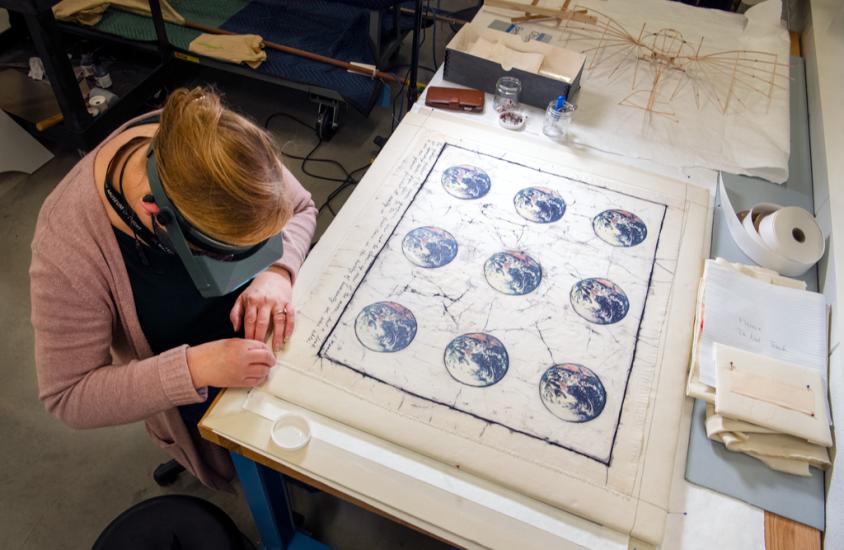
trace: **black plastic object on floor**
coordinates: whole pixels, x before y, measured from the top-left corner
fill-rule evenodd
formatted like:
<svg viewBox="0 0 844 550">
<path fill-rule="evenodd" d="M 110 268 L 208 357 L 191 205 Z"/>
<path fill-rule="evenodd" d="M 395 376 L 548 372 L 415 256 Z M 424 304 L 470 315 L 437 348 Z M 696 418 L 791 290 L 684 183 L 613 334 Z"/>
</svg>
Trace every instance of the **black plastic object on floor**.
<svg viewBox="0 0 844 550">
<path fill-rule="evenodd" d="M 175 460 L 172 459 L 167 462 L 160 464 L 155 470 L 153 474 L 153 478 L 158 485 L 163 487 L 173 484 L 178 478 L 181 473 L 185 471 L 185 468 Z"/>
<path fill-rule="evenodd" d="M 133 506 L 114 519 L 94 543 L 93 550 L 205 550 L 213 549 L 228 550 L 250 550 L 256 547 L 238 529 L 232 520 L 218 507 L 200 498 L 184 495 L 167 495 L 146 500 Z"/>
</svg>

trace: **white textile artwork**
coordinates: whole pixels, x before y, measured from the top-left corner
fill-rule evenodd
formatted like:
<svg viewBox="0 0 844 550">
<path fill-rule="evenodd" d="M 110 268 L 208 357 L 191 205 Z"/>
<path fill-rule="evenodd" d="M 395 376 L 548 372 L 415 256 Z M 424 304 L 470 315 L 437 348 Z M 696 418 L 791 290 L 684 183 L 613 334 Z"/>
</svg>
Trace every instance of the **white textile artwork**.
<svg viewBox="0 0 844 550">
<path fill-rule="evenodd" d="M 468 124 L 410 115 L 393 137 L 366 178 L 309 258 L 296 289 L 297 331 L 268 386 L 278 396 L 556 506 L 652 542 L 661 540 L 682 401 L 685 369 L 691 337 L 696 287 L 708 243 L 708 193 L 691 186 L 551 149 L 540 143 L 504 138 Z"/>
</svg>

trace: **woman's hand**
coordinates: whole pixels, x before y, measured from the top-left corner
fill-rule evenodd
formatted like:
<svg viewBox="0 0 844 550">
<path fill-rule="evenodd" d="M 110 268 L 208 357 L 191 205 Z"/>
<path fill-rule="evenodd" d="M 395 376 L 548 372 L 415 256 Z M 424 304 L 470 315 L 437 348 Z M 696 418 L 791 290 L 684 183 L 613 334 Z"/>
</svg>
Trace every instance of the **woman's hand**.
<svg viewBox="0 0 844 550">
<path fill-rule="evenodd" d="M 291 301 L 292 295 L 292 285 L 289 272 L 282 268 L 272 266 L 256 277 L 238 298 L 231 311 L 230 318 L 235 331 L 240 330 L 242 320 L 245 338 L 264 342 L 271 331 L 273 335 L 272 347 L 276 352 L 287 342 L 294 328 L 294 313 Z"/>
<path fill-rule="evenodd" d="M 271 368 L 275 365 L 276 357 L 266 343 L 250 340 L 234 338 L 209 342 L 196 346 L 187 347 L 187 363 L 195 388 L 210 386 L 217 387 L 252 387 L 262 384 L 268 376 Z"/>
</svg>

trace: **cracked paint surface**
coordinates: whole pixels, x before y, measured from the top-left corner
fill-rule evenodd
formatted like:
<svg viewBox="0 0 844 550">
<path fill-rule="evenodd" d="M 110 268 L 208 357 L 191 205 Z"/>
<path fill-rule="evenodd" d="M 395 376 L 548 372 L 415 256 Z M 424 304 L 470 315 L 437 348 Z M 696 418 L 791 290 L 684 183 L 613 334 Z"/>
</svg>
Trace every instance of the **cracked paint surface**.
<svg viewBox="0 0 844 550">
<path fill-rule="evenodd" d="M 650 350 L 659 344 L 640 331 L 653 273 L 662 276 L 655 255 L 667 207 L 662 204 L 538 170 L 452 145 L 445 145 L 436 163 L 381 250 L 373 255 L 370 266 L 322 347 L 321 357 L 411 394 L 609 464 L 628 381 L 637 346 Z M 400 349 L 389 339 L 377 340 L 385 331 L 374 332 L 373 346 L 364 345 L 355 334 L 356 320 L 365 308 L 376 303 L 396 303 L 410 311 L 417 324 L 413 339 Z M 573 307 L 570 292 L 579 282 L 590 279 L 610 281 L 624 292 L 628 307 L 624 316 L 608 325 L 589 322 Z M 503 293 L 486 282 L 485 261 L 503 251 L 517 251 L 541 265 L 541 277 L 531 291 L 523 294 Z M 437 227 L 457 241 L 456 256 L 434 270 L 408 258 L 404 237 L 419 227 Z M 594 218 L 609 209 L 633 213 L 646 228 L 636 246 L 613 246 L 601 238 L 592 227 Z M 552 223 L 533 223 L 517 210 L 519 192 L 530 187 L 565 202 L 565 214 Z M 472 200 L 461 199 L 443 183 L 455 175 L 454 167 L 479 167 L 486 176 L 465 187 L 486 192 Z M 498 342 L 505 351 L 474 357 L 481 341 Z M 448 370 L 447 348 L 462 335 L 474 337 L 462 340 Z M 425 242 L 413 259 L 429 258 Z M 407 317 L 394 315 L 400 324 Z M 449 256 L 448 250 L 433 258 Z M 580 391 L 573 383 L 582 380 Z"/>
</svg>

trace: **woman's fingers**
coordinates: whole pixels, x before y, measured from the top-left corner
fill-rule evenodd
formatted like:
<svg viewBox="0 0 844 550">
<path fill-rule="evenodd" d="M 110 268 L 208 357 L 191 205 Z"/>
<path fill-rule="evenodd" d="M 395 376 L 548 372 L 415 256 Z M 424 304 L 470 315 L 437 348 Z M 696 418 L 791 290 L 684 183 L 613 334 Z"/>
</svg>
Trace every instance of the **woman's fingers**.
<svg viewBox="0 0 844 550">
<path fill-rule="evenodd" d="M 247 303 L 245 307 L 244 320 L 244 338 L 249 339 L 254 339 L 256 322 L 258 314 L 258 307 L 252 303 Z"/>
<path fill-rule="evenodd" d="M 292 334 L 294 328 L 295 320 L 295 313 L 292 305 L 287 305 L 286 308 L 287 315 L 285 320 L 286 322 L 284 328 L 284 343 L 288 342 Z"/>
<path fill-rule="evenodd" d="M 272 312 L 272 306 L 269 304 L 263 304 L 257 310 L 257 316 L 255 326 L 253 339 L 264 342 L 267 338 Z"/>
<path fill-rule="evenodd" d="M 257 348 L 249 351 L 246 356 L 247 361 L 246 362 L 247 365 L 263 365 L 267 367 L 271 367 L 275 365 L 276 361 L 276 358 L 272 351 L 267 348 Z"/>
<path fill-rule="evenodd" d="M 259 386 L 265 383 L 268 377 L 264 377 L 262 378 L 248 378 L 244 379 L 244 387 L 252 387 Z"/>
<path fill-rule="evenodd" d="M 278 351 L 281 349 L 284 339 L 286 322 L 288 315 L 286 305 L 276 305 L 273 311 L 273 335 L 272 344 L 273 350 Z"/>
<path fill-rule="evenodd" d="M 268 376 L 270 371 L 270 367 L 263 365 L 256 364 L 252 364 L 247 366 L 243 373 L 244 379 L 253 378 L 264 378 Z"/>
<path fill-rule="evenodd" d="M 241 322 L 243 314 L 243 310 L 242 295 L 236 301 L 230 313 L 230 320 L 232 324 L 233 330 L 236 332 L 240 330 Z"/>
</svg>

